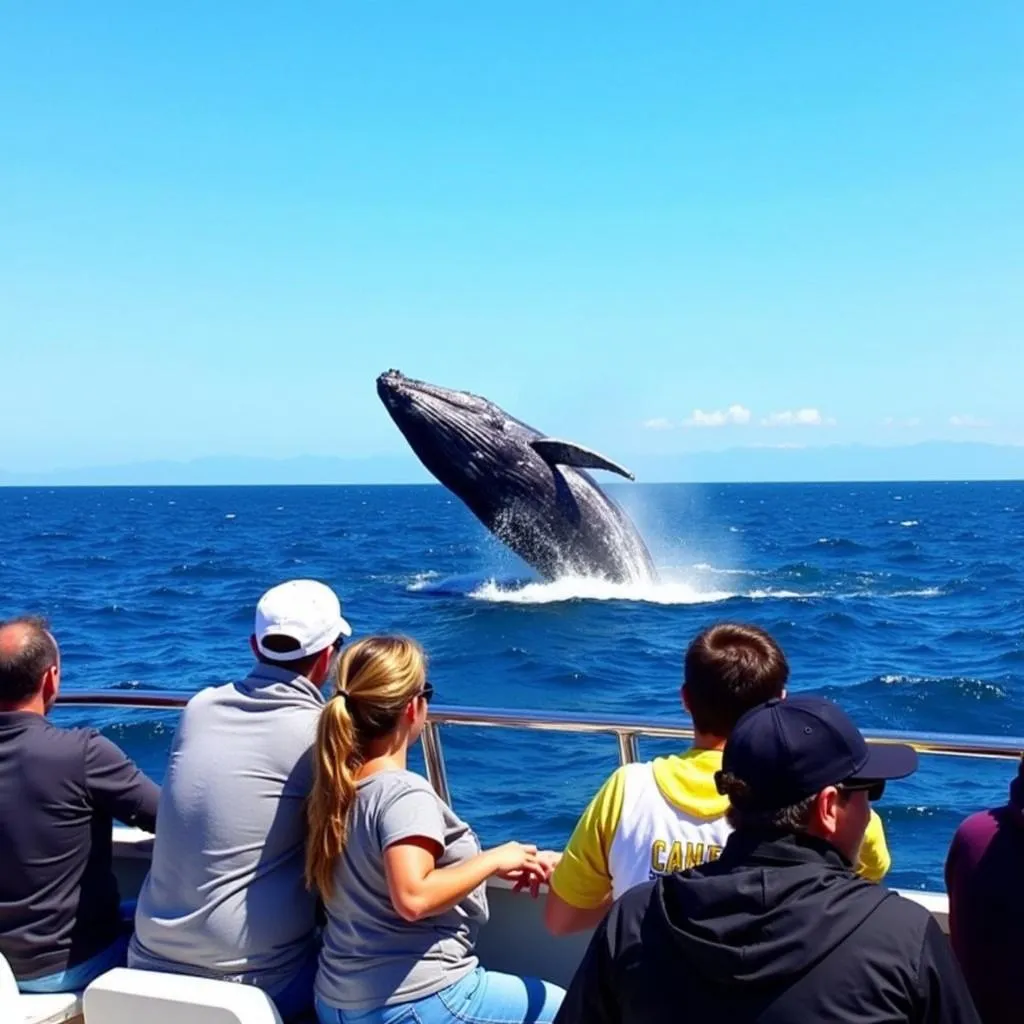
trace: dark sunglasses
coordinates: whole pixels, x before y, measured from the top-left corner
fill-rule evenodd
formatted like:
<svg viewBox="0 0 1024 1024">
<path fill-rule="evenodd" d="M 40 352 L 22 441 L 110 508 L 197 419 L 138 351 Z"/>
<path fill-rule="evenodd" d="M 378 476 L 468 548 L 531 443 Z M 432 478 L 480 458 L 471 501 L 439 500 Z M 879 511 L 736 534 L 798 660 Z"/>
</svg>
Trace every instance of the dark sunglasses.
<svg viewBox="0 0 1024 1024">
<path fill-rule="evenodd" d="M 431 683 L 427 682 L 418 694 L 418 696 L 422 697 L 428 704 L 434 695 L 434 688 Z"/>
<path fill-rule="evenodd" d="M 884 779 L 868 782 L 848 782 L 839 784 L 837 787 L 841 792 L 850 793 L 862 791 L 866 792 L 869 801 L 874 802 L 878 800 L 883 796 L 886 784 Z"/>
<path fill-rule="evenodd" d="M 343 648 L 346 638 L 342 635 L 340 633 L 332 645 L 332 651 L 339 652 Z"/>
</svg>

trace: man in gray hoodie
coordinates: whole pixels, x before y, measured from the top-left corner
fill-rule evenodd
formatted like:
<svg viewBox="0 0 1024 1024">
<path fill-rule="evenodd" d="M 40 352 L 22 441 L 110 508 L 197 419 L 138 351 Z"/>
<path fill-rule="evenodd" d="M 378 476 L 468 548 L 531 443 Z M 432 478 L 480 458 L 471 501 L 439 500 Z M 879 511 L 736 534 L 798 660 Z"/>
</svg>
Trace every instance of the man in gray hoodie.
<svg viewBox="0 0 1024 1024">
<path fill-rule="evenodd" d="M 128 966 L 253 984 L 268 992 L 285 1019 L 311 1006 L 316 964 L 316 903 L 304 885 L 305 803 L 312 781 L 311 750 L 323 701 L 320 687 L 330 673 L 343 639 L 352 634 L 335 593 L 314 580 L 291 580 L 267 591 L 257 606 L 251 645 L 258 662 L 245 680 L 203 690 L 190 699 L 174 736 L 158 810 L 159 822 L 151 868 L 139 894 L 135 933 L 129 949 Z"/>
</svg>

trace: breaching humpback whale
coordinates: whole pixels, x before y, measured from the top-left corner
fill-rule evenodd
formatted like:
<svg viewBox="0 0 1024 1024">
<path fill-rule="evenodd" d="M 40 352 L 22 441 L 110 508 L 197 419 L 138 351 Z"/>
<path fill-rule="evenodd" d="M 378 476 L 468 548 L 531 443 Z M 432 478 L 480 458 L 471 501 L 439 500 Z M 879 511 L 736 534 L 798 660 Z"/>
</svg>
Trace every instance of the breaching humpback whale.
<svg viewBox="0 0 1024 1024">
<path fill-rule="evenodd" d="M 634 479 L 628 470 L 597 453 L 570 442 L 553 439 L 513 417 L 485 398 L 408 378 L 391 369 L 377 378 L 378 395 L 420 461 L 442 484 L 462 500 L 487 529 L 548 580 L 570 575 L 595 576 L 622 583 L 652 580 L 655 574 L 649 551 L 629 517 L 599 487 L 585 469 L 603 469 Z"/>
</svg>

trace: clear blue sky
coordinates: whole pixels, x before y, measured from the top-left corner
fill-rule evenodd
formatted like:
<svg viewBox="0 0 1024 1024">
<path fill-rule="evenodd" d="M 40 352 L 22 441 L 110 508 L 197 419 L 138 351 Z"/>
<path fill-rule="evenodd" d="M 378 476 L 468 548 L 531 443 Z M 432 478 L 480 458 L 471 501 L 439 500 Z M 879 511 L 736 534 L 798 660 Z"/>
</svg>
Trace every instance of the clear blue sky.
<svg viewBox="0 0 1024 1024">
<path fill-rule="evenodd" d="M 536 426 L 622 456 L 744 445 L 887 444 L 942 438 L 1024 443 L 1024 7 L 1019 3 L 617 4 L 463 3 L 175 4 L 5 4 L 0 42 L 0 347 L 4 369 L 1 469 L 49 468 L 211 455 L 391 455 L 406 448 L 374 395 L 374 376 L 386 367 L 486 394 Z"/>
</svg>

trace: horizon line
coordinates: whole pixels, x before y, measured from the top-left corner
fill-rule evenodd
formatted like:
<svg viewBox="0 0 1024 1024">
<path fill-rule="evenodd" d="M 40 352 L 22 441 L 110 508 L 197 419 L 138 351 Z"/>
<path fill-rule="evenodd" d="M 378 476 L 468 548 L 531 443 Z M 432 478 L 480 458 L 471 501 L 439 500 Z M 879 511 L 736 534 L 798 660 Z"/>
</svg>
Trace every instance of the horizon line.
<svg viewBox="0 0 1024 1024">
<path fill-rule="evenodd" d="M 113 483 L 97 484 L 75 483 L 35 484 L 11 484 L 0 482 L 0 490 L 59 490 L 138 489 L 149 490 L 272 488 L 280 489 L 339 488 L 356 488 L 360 489 L 404 487 L 448 489 L 438 481 L 408 481 L 356 483 L 334 482 L 268 483 L 252 482 L 224 483 Z M 886 478 L 848 478 L 832 480 L 813 480 L 803 479 L 781 480 L 650 480 L 627 483 L 611 481 L 601 486 L 608 488 L 621 488 L 673 486 L 823 486 L 921 484 L 960 485 L 977 484 L 1008 484 L 1024 482 L 1024 476 L 1018 477 L 951 477 L 947 478 L 929 477 Z"/>
</svg>

